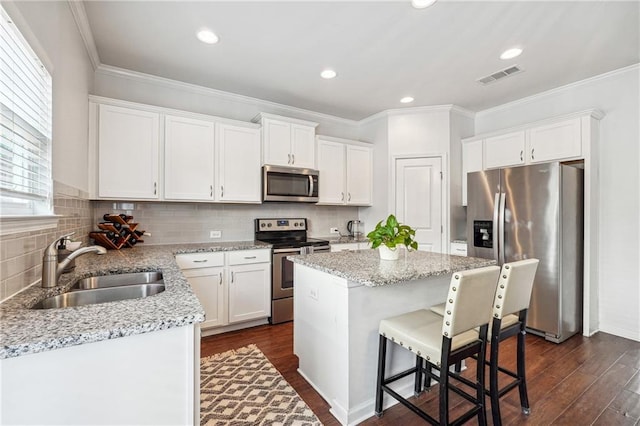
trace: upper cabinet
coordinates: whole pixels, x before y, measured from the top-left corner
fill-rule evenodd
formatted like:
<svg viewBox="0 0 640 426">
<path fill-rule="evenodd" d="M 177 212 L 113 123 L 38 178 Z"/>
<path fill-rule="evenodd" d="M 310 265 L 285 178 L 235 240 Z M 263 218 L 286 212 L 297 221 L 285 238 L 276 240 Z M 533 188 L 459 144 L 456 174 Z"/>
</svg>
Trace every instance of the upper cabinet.
<svg viewBox="0 0 640 426">
<path fill-rule="evenodd" d="M 324 136 L 317 136 L 317 167 L 320 173 L 319 180 L 319 204 L 367 206 L 372 204 L 372 187 L 373 153 L 370 145 L 359 142 Z"/>
<path fill-rule="evenodd" d="M 90 104 L 90 163 L 97 165 L 97 174 L 90 174 L 90 189 L 92 198 L 119 199 L 261 203 L 260 125 L 221 118 L 102 98 L 92 97 Z"/>
<path fill-rule="evenodd" d="M 193 200 L 214 201 L 214 158 L 215 126 L 214 122 L 182 117 L 166 115 L 165 120 L 165 145 L 164 154 L 165 162 L 164 185 L 164 197 L 168 200 Z"/>
<path fill-rule="evenodd" d="M 159 198 L 159 130 L 160 116 L 156 113 L 118 106 L 106 105 L 99 105 L 99 111 L 93 111 L 93 124 L 92 133 L 100 142 L 97 148 L 97 155 L 100 159 L 97 170 L 97 196 L 109 198 L 115 197 L 129 199 L 153 200 Z"/>
<path fill-rule="evenodd" d="M 265 113 L 261 113 L 253 120 L 262 124 L 263 152 L 263 164 L 276 165 L 301 168 L 315 168 L 315 130 L 317 123 L 284 117 Z"/>
<path fill-rule="evenodd" d="M 466 185 L 467 173 L 474 171 L 556 161 L 580 160 L 585 158 L 585 153 L 589 150 L 584 146 L 589 143 L 592 121 L 601 118 L 601 113 L 597 111 L 585 111 L 540 122 L 514 129 L 494 133 L 487 135 L 479 135 L 462 141 L 463 159 L 463 185 L 462 204 L 466 205 L 467 196 Z"/>
</svg>

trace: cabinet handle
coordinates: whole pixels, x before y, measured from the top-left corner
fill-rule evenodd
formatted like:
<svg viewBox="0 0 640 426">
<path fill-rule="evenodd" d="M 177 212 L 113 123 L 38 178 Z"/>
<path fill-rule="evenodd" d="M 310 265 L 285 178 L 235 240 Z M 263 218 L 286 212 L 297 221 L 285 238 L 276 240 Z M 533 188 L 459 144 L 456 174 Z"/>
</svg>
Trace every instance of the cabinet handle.
<svg viewBox="0 0 640 426">
<path fill-rule="evenodd" d="M 208 262 L 208 259 L 204 259 L 202 260 L 195 260 L 192 262 L 197 263 L 204 263 Z"/>
<path fill-rule="evenodd" d="M 256 256 L 245 256 L 244 259 L 256 259 Z"/>
<path fill-rule="evenodd" d="M 154 182 L 154 190 L 153 194 L 156 195 L 157 195 L 157 182 Z"/>
<path fill-rule="evenodd" d="M 213 185 L 210 185 L 210 197 L 213 197 Z"/>
<path fill-rule="evenodd" d="M 348 200 L 350 203 L 351 199 L 351 195 L 352 194 L 348 193 Z"/>
<path fill-rule="evenodd" d="M 532 148 L 531 153 L 531 158 L 532 160 L 535 159 L 534 154 L 534 148 Z"/>
<path fill-rule="evenodd" d="M 225 187 L 221 186 L 221 197 L 225 196 L 224 195 L 224 188 Z"/>
<path fill-rule="evenodd" d="M 291 163 L 292 165 L 295 164 L 295 155 L 293 154 L 291 154 L 292 161 Z"/>
<path fill-rule="evenodd" d="M 234 273 L 232 270 L 231 275 L 231 283 L 235 282 L 234 281 Z"/>
<path fill-rule="evenodd" d="M 291 164 L 291 155 L 289 152 L 288 157 L 288 164 Z"/>
<path fill-rule="evenodd" d="M 520 153 L 520 161 L 523 161 L 523 150 L 521 150 Z"/>
<path fill-rule="evenodd" d="M 341 201 L 344 201 L 345 200 L 344 193 L 345 192 L 341 192 Z"/>
<path fill-rule="evenodd" d="M 222 276 L 222 272 L 220 272 L 219 275 L 219 285 L 222 285 L 223 278 Z"/>
</svg>

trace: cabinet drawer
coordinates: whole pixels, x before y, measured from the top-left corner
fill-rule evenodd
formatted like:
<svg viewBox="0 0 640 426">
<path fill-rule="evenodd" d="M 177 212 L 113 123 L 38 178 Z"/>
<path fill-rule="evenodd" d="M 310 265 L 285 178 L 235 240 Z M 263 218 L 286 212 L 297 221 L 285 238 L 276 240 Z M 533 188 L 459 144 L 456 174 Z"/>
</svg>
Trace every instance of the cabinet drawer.
<svg viewBox="0 0 640 426">
<path fill-rule="evenodd" d="M 358 250 L 360 248 L 358 243 L 344 243 L 340 244 L 331 244 L 331 252 L 350 251 L 354 250 Z"/>
<path fill-rule="evenodd" d="M 224 266 L 224 252 L 209 252 L 207 253 L 200 253 L 182 254 L 176 255 L 176 260 L 180 269 L 188 269 L 205 268 L 219 266 Z"/>
<path fill-rule="evenodd" d="M 454 255 L 463 256 L 467 256 L 467 245 L 463 243 L 456 243 L 452 242 L 451 245 L 451 252 L 450 254 Z"/>
<path fill-rule="evenodd" d="M 258 263 L 262 263 L 271 262 L 271 250 L 260 249 L 258 250 L 250 250 L 236 251 L 228 252 L 228 265 L 237 265 Z"/>
</svg>

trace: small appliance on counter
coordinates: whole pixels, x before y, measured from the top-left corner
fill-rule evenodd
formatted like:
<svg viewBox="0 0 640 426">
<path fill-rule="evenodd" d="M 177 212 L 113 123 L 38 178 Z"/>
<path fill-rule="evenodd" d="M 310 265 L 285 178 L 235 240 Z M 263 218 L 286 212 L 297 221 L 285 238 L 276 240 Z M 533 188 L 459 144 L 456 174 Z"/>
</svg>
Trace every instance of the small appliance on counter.
<svg viewBox="0 0 640 426">
<path fill-rule="evenodd" d="M 360 238 L 363 236 L 364 228 L 364 222 L 356 219 L 357 220 L 351 220 L 347 222 L 347 231 L 349 232 L 349 236 L 353 237 L 356 239 Z"/>
</svg>

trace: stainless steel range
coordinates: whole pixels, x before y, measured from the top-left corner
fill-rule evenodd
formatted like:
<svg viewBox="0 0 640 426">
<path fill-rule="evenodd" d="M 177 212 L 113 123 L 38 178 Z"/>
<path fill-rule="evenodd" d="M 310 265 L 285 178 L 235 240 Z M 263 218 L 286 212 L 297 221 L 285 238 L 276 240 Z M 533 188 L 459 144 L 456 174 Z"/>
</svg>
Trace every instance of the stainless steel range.
<svg viewBox="0 0 640 426">
<path fill-rule="evenodd" d="M 269 219 L 255 219 L 255 240 L 273 244 L 272 259 L 272 305 L 270 323 L 275 324 L 293 320 L 293 263 L 285 258 L 290 255 L 307 254 L 318 252 L 330 252 L 330 246 L 328 241 L 307 237 L 307 219 L 301 218 Z"/>
</svg>

